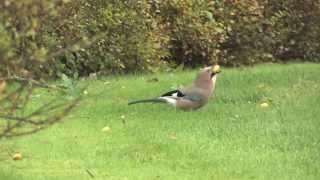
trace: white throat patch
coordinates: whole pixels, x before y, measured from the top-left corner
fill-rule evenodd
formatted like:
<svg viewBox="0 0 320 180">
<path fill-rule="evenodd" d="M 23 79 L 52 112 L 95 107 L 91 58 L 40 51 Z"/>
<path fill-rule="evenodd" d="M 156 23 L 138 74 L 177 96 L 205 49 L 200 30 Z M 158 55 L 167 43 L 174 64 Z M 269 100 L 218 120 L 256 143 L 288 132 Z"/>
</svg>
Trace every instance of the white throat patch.
<svg viewBox="0 0 320 180">
<path fill-rule="evenodd" d="M 211 81 L 216 81 L 217 75 L 216 73 L 211 79 L 213 80 Z"/>
</svg>

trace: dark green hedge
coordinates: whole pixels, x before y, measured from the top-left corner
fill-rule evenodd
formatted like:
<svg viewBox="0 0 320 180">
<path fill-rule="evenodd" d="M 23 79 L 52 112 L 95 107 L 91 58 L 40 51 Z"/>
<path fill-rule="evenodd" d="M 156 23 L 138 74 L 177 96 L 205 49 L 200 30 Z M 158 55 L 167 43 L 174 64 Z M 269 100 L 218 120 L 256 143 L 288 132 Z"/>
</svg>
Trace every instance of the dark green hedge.
<svg viewBox="0 0 320 180">
<path fill-rule="evenodd" d="M 320 2 L 312 0 L 223 0 L 129 0 L 125 1 L 107 0 L 79 0 L 75 1 L 65 0 L 52 1 L 48 0 L 33 0 L 23 1 L 8 0 L 0 2 L 0 74 L 31 74 L 35 76 L 48 77 L 56 76 L 62 73 L 74 76 L 84 76 L 93 73 L 107 74 L 116 72 L 155 71 L 164 67 L 181 65 L 193 67 L 199 65 L 217 63 L 229 65 L 251 64 L 265 62 L 284 62 L 294 60 L 319 62 L 320 56 Z"/>
</svg>

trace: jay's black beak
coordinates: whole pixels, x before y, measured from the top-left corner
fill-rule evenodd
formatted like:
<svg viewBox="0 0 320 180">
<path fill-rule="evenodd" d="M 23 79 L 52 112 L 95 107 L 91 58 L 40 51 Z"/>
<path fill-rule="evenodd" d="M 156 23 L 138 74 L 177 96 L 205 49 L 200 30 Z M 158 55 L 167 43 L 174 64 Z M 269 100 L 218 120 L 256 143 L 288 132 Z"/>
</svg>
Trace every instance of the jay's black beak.
<svg viewBox="0 0 320 180">
<path fill-rule="evenodd" d="M 217 72 L 212 72 L 211 74 L 211 78 L 217 74 L 221 72 L 221 71 Z"/>
</svg>

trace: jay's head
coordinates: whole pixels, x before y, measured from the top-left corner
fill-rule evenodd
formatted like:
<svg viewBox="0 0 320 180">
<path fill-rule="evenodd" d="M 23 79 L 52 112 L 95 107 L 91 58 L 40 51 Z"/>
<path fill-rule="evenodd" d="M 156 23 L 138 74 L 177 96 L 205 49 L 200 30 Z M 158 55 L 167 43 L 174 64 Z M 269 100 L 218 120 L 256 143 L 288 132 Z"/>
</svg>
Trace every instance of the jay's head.
<svg viewBox="0 0 320 180">
<path fill-rule="evenodd" d="M 217 75 L 217 74 L 221 72 L 220 67 L 219 65 L 216 65 L 212 66 L 206 67 L 202 69 L 201 69 L 199 73 L 198 72 L 198 77 L 199 77 L 204 80 L 213 80 L 211 79 Z"/>
<path fill-rule="evenodd" d="M 217 74 L 221 72 L 220 67 L 219 65 L 216 65 L 212 66 L 206 67 L 202 69 L 201 69 L 197 76 L 195 81 L 197 85 L 198 84 L 203 84 L 210 83 L 214 80 L 215 80 Z"/>
</svg>

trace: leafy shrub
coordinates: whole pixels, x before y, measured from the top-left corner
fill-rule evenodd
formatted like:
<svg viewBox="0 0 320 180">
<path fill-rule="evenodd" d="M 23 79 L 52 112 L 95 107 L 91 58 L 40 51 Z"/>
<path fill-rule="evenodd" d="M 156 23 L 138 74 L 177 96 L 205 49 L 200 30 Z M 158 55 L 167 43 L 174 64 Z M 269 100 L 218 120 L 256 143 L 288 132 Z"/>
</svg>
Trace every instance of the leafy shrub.
<svg viewBox="0 0 320 180">
<path fill-rule="evenodd" d="M 105 0 L 81 0 L 75 1 L 63 0 L 53 1 L 45 0 L 41 1 L 33 0 L 23 1 L 5 0 L 0 3 L 0 52 L 1 58 L 0 74 L 32 74 L 36 77 L 55 77 L 64 74 L 75 77 L 88 75 L 92 73 L 107 74 L 117 72 L 153 71 L 169 65 L 184 65 L 193 67 L 204 64 L 219 63 L 229 65 L 251 64 L 269 61 L 290 61 L 294 59 L 320 61 L 320 44 L 318 40 L 320 36 L 320 2 L 312 0 L 285 0 L 281 1 L 271 0 L 227 0 L 223 1 L 203 0 L 147 0 L 127 1 Z"/>
<path fill-rule="evenodd" d="M 240 0 L 217 4 L 223 8 L 223 12 L 215 14 L 221 19 L 223 19 L 224 23 L 228 28 L 228 40 L 222 44 L 222 51 L 226 53 L 224 57 L 227 64 L 251 64 L 266 61 L 289 61 L 295 59 L 303 60 L 318 59 L 320 54 L 318 41 L 320 33 L 319 34 L 320 22 L 319 16 L 320 10 L 320 2 L 311 0 L 305 1 L 288 0 L 280 1 L 273 0 L 269 1 L 263 0 Z"/>
<path fill-rule="evenodd" d="M 215 19 L 212 12 L 213 8 L 212 3 L 214 1 L 206 0 L 167 0 L 163 1 L 155 1 L 152 3 L 155 20 L 156 18 L 163 27 L 164 31 L 170 38 L 169 44 L 170 56 L 167 60 L 176 64 L 182 64 L 190 66 L 195 66 L 201 64 L 211 64 L 218 61 L 218 59 L 220 52 L 220 43 L 225 41 L 226 35 L 223 24 Z"/>
<path fill-rule="evenodd" d="M 257 1 L 253 0 L 244 0 L 240 1 L 234 1 L 218 2 L 214 4 L 217 10 L 214 14 L 216 18 L 223 22 L 223 24 L 226 26 L 228 39 L 221 44 L 221 48 L 223 55 L 221 59 L 221 63 L 233 65 L 247 64 L 251 64 L 256 63 L 265 59 L 264 57 L 268 57 L 268 44 L 265 44 L 265 38 L 263 31 L 263 23 L 264 19 L 261 5 Z M 264 52 L 259 50 L 264 49 Z"/>
<path fill-rule="evenodd" d="M 76 1 L 60 11 L 64 12 L 68 9 L 73 9 L 67 14 L 60 13 L 62 17 L 56 17 L 59 19 L 66 18 L 68 23 L 53 20 L 54 26 L 59 26 L 59 29 L 51 29 L 49 33 L 54 34 L 59 41 L 61 47 L 68 45 L 63 43 L 66 37 L 76 41 L 83 38 L 88 39 L 94 38 L 98 35 L 99 37 L 90 47 L 77 49 L 67 52 L 59 59 L 55 65 L 59 67 L 58 70 L 68 74 L 76 73 L 82 75 L 99 72 L 100 73 L 125 72 L 141 70 L 147 71 L 159 68 L 163 63 L 160 59 L 168 54 L 166 49 L 162 47 L 162 41 L 154 23 L 148 13 L 148 4 L 144 2 L 137 3 L 126 1 Z"/>
<path fill-rule="evenodd" d="M 11 75 L 25 76 L 39 78 L 47 76 L 44 71 L 51 59 L 55 57 L 55 54 L 59 54 L 53 45 L 49 47 L 48 43 L 44 43 L 45 39 L 45 35 L 42 30 L 47 27 L 47 17 L 53 16 L 57 16 L 57 8 L 61 7 L 64 3 L 64 1 L 58 1 L 52 2 L 48 0 L 38 1 L 33 0 L 25 1 L 6 0 L 1 2 L 0 3 L 0 50 L 1 60 L 0 73 L 3 76 L 13 76 Z"/>
<path fill-rule="evenodd" d="M 280 1 L 271 0 L 267 5 L 265 9 L 265 13 L 268 18 L 268 29 L 271 33 L 274 47 L 272 52 L 276 58 L 286 61 L 294 59 L 304 59 L 308 60 L 313 59 L 315 60 L 320 58 L 320 44 L 318 40 L 320 37 L 320 1 L 306 0 L 305 1 L 299 0 L 289 0 L 278 2 Z"/>
</svg>

